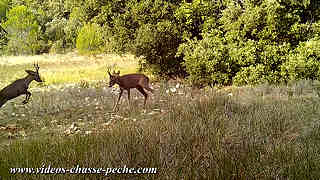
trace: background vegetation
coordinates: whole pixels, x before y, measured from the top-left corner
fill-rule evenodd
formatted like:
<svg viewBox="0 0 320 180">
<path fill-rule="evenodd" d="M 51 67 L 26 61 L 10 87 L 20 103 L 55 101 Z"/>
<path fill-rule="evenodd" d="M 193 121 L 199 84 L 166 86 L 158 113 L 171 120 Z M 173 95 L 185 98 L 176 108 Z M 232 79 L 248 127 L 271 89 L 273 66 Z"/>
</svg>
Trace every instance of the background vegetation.
<svg viewBox="0 0 320 180">
<path fill-rule="evenodd" d="M 249 0 L 238 1 L 234 0 L 195 0 L 191 1 L 137 0 L 85 0 L 68 0 L 64 1 L 56 0 L 47 1 L 33 0 L 0 0 L 0 15 L 2 27 L 6 30 L 7 34 L 1 31 L 1 54 L 40 54 L 46 52 L 58 53 L 76 49 L 81 53 L 131 53 L 138 57 L 142 57 L 139 64 L 141 70 L 149 71 L 161 77 L 187 77 L 192 84 L 197 85 L 237 85 L 269 83 L 287 83 L 291 80 L 308 79 L 318 79 L 320 73 L 319 64 L 320 2 L 313 0 L 257 0 L 253 1 Z"/>
</svg>

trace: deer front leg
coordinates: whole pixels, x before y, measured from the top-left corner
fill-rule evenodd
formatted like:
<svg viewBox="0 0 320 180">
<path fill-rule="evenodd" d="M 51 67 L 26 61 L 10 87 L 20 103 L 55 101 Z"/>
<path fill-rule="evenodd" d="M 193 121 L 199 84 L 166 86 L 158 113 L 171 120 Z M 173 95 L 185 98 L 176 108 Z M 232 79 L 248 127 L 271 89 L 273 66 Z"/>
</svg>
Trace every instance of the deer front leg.
<svg viewBox="0 0 320 180">
<path fill-rule="evenodd" d="M 123 92 L 123 89 L 120 89 L 120 93 L 117 101 L 113 109 L 114 112 L 119 102 Z"/>
<path fill-rule="evenodd" d="M 29 102 L 29 101 L 31 94 L 28 90 L 26 93 L 26 97 L 24 101 L 21 103 L 26 104 Z"/>
</svg>

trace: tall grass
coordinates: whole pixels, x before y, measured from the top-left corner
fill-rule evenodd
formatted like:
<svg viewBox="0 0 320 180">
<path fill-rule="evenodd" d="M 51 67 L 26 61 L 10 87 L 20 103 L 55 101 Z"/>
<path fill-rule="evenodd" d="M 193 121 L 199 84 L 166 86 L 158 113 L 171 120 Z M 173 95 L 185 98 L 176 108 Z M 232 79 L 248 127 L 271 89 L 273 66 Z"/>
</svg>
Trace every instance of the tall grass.
<svg viewBox="0 0 320 180">
<path fill-rule="evenodd" d="M 131 106 L 127 105 L 125 97 L 117 114 L 108 113 L 112 106 L 112 95 L 110 91 L 104 91 L 103 87 L 90 88 L 67 88 L 61 91 L 51 91 L 47 94 L 40 94 L 28 108 L 28 111 L 34 111 L 39 116 L 32 122 L 32 113 L 25 118 L 28 123 L 17 122 L 20 128 L 30 128 L 25 139 L 17 135 L 16 140 L 3 141 L 0 151 L 0 173 L 4 178 L 23 179 L 181 179 L 316 179 L 320 178 L 319 145 L 319 98 L 316 91 L 310 84 L 300 83 L 300 89 L 283 86 L 276 87 L 264 85 L 253 87 L 193 90 L 188 87 L 175 86 L 175 84 L 165 84 L 153 85 L 156 90 L 148 103 L 148 108 L 146 114 L 141 110 L 143 96 L 136 94 Z M 79 165 L 83 167 L 100 167 L 104 168 L 113 167 L 153 167 L 158 168 L 157 174 L 127 174 L 104 176 L 100 174 L 61 175 L 9 175 L 8 170 L 13 167 L 40 167 L 44 164 L 54 167 L 70 168 Z M 80 128 L 79 132 L 65 133 L 71 124 Z M 38 137 L 41 126 L 52 129 L 48 133 Z M 32 138 L 28 138 L 29 133 L 36 133 Z M 293 95 L 288 94 L 289 89 L 293 89 Z M 93 98 L 87 101 L 83 97 Z M 54 128 L 63 128 L 60 132 Z M 75 99 L 68 100 L 69 95 Z"/>
</svg>

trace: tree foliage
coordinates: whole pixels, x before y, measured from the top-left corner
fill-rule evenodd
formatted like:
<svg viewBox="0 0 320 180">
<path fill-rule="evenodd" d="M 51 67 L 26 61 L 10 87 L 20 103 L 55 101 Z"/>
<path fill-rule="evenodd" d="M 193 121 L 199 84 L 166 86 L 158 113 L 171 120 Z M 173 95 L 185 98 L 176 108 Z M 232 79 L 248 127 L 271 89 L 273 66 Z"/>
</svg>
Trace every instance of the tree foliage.
<svg viewBox="0 0 320 180">
<path fill-rule="evenodd" d="M 40 49 L 39 41 L 39 29 L 40 29 L 35 16 L 26 6 L 20 5 L 22 6 L 15 6 L 14 8 L 10 9 L 6 17 L 7 21 L 2 25 L 8 33 L 8 43 L 6 47 L 5 46 L 5 51 L 14 54 L 33 54 L 37 53 Z"/>
<path fill-rule="evenodd" d="M 97 51 L 102 46 L 103 42 L 101 32 L 101 27 L 96 24 L 87 24 L 81 28 L 76 41 L 76 46 L 80 53 L 84 53 L 92 51 Z"/>
<path fill-rule="evenodd" d="M 134 46 L 135 46 L 134 53 L 138 56 L 143 56 L 145 57 L 144 61 L 140 62 L 141 68 L 146 69 L 150 69 L 152 72 L 161 76 L 171 76 L 177 74 L 183 75 L 184 71 L 181 67 L 182 58 L 176 57 L 176 50 L 181 42 L 179 29 L 175 26 L 169 21 L 162 21 L 154 25 L 150 24 L 146 24 L 142 26 L 138 29 L 136 40 Z"/>
<path fill-rule="evenodd" d="M 161 76 L 187 76 L 191 83 L 199 85 L 232 84 L 240 85 L 251 84 L 258 84 L 263 82 L 276 83 L 285 83 L 290 80 L 305 79 L 319 79 L 319 60 L 320 2 L 313 0 L 187 0 L 179 1 L 147 0 L 140 1 L 136 0 L 67 0 L 63 1 L 57 0 L 44 1 L 36 0 L 2 0 L 0 11 L 3 25 L 9 33 L 2 39 L 0 44 L 2 51 L 11 54 L 27 54 L 47 52 L 63 52 L 67 49 L 77 48 L 81 52 L 95 52 L 132 53 L 137 56 L 143 57 L 140 63 L 141 70 L 148 71 Z"/>
<path fill-rule="evenodd" d="M 310 44 L 309 47 L 315 53 L 317 48 L 315 38 L 319 36 L 319 11 L 313 8 L 315 2 L 305 1 L 299 3 L 294 1 L 266 1 L 231 1 L 222 5 L 224 9 L 221 11 L 220 16 L 207 18 L 202 25 L 202 39 L 195 38 L 187 41 L 180 45 L 179 53 L 183 55 L 185 60 L 184 65 L 189 74 L 189 78 L 193 83 L 208 84 L 222 84 L 226 85 L 231 83 L 239 85 L 250 84 L 258 84 L 263 82 L 276 83 L 286 82 L 290 79 L 316 78 L 317 74 L 319 57 L 317 53 L 313 54 L 313 59 L 307 54 L 302 52 L 307 49 L 306 44 Z M 311 13 L 312 8 L 316 13 Z"/>
</svg>

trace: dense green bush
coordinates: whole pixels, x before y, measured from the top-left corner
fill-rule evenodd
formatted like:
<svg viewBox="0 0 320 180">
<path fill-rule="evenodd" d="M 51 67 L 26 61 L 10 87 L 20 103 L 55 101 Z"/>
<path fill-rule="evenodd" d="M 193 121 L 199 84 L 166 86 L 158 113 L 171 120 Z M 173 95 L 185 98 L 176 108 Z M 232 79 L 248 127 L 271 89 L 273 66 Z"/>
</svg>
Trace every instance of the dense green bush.
<svg viewBox="0 0 320 180">
<path fill-rule="evenodd" d="M 1 20 L 5 19 L 6 15 L 9 5 L 9 1 L 7 0 L 0 0 L 0 23 L 1 21 Z"/>
<path fill-rule="evenodd" d="M 76 46 L 79 52 L 82 53 L 87 53 L 91 51 L 98 51 L 102 50 L 100 48 L 103 44 L 103 40 L 100 26 L 96 24 L 87 24 L 81 28 L 76 41 Z"/>
<path fill-rule="evenodd" d="M 184 57 L 184 66 L 189 75 L 191 82 L 197 84 L 222 84 L 227 85 L 232 83 L 236 85 L 257 84 L 265 82 L 272 83 L 285 83 L 292 79 L 314 79 L 318 77 L 318 55 L 315 48 L 308 47 L 310 46 L 317 47 L 316 41 L 310 39 L 315 38 L 319 36 L 319 25 L 313 21 L 320 18 L 319 16 L 311 16 L 307 13 L 313 10 L 311 2 L 307 1 L 300 3 L 286 3 L 274 1 L 267 1 L 251 2 L 247 1 L 241 2 L 229 1 L 227 4 L 225 0 L 221 7 L 217 8 L 215 12 L 221 12 L 220 16 L 208 16 L 203 22 L 200 36 L 191 35 L 187 36 L 196 38 L 187 41 L 180 45 L 178 54 Z M 196 18 L 194 14 L 199 6 L 193 7 L 191 3 L 180 7 L 176 14 L 182 22 L 185 22 L 184 27 L 189 28 L 190 32 L 194 32 L 193 24 Z M 312 52 L 306 53 L 307 48 L 311 49 Z M 298 7 L 301 11 L 293 10 Z M 199 3 L 197 0 L 192 3 Z M 319 15 L 319 11 L 315 12 Z"/>
<path fill-rule="evenodd" d="M 176 51 L 181 41 L 181 33 L 179 29 L 173 24 L 169 21 L 163 21 L 154 25 L 150 24 L 146 24 L 142 26 L 138 29 L 137 36 L 135 42 L 135 46 L 134 52 L 136 56 L 142 56 L 145 58 L 140 63 L 142 70 L 150 69 L 153 73 L 161 76 L 182 75 L 184 74 L 184 70 L 181 67 L 182 58 L 176 56 Z"/>
<path fill-rule="evenodd" d="M 67 21 L 68 20 L 64 19 L 56 18 L 46 24 L 46 28 L 45 35 L 47 40 L 50 47 L 50 51 L 53 52 L 62 52 L 65 47 L 64 44 L 64 36 L 65 38 L 64 28 L 66 27 Z"/>
<path fill-rule="evenodd" d="M 266 69 L 264 65 L 260 64 L 256 65 L 252 65 L 248 67 L 242 67 L 235 77 L 234 78 L 234 82 L 236 85 L 255 84 L 261 84 L 265 82 L 267 82 L 267 78 Z"/>
<path fill-rule="evenodd" d="M 287 77 L 291 80 L 312 79 L 318 79 L 320 76 L 320 39 L 316 38 L 317 39 L 312 39 L 309 41 L 300 43 L 293 53 L 290 54 L 287 62 L 286 62 L 281 66 L 282 70 L 282 76 Z"/>
<path fill-rule="evenodd" d="M 42 34 L 42 38 L 48 45 L 48 50 L 52 53 L 57 53 L 64 52 L 68 49 L 75 48 L 76 42 L 76 38 L 81 27 L 83 26 L 84 18 L 86 15 L 83 10 L 83 6 L 81 6 L 81 2 L 75 1 L 68 1 L 70 0 L 64 1 L 54 0 L 49 2 L 47 1 L 39 3 L 34 4 L 36 10 L 38 8 L 39 15 L 37 16 L 41 24 L 43 32 Z"/>
<path fill-rule="evenodd" d="M 272 45 L 271 43 L 269 44 L 263 41 L 258 42 L 253 42 L 251 46 L 247 45 L 242 48 L 235 49 L 236 52 L 241 52 L 238 54 L 234 54 L 233 58 L 237 59 L 237 63 L 241 67 L 238 71 L 233 78 L 233 82 L 235 85 L 256 84 L 261 84 L 262 82 L 275 83 L 273 84 L 280 83 L 285 83 L 289 80 L 281 74 L 281 65 L 287 61 L 288 57 L 287 58 L 290 47 L 289 44 L 278 45 L 276 44 Z M 233 55 L 233 52 L 229 53 Z"/>
<path fill-rule="evenodd" d="M 65 42 L 65 46 L 68 47 L 74 48 L 76 43 L 76 39 L 80 30 L 83 25 L 85 21 L 85 19 L 83 11 L 81 8 L 74 8 L 72 11 L 68 20 L 65 27 L 63 27 L 64 36 L 63 38 Z"/>
<path fill-rule="evenodd" d="M 7 30 L 8 34 L 7 38 L 9 39 L 7 46 L 5 48 L 5 52 L 12 54 L 34 54 L 38 52 L 41 48 L 39 41 L 39 31 L 40 29 L 35 16 L 32 11 L 25 6 L 16 6 L 9 11 L 7 15 L 7 21 L 3 25 L 6 30 Z"/>
<path fill-rule="evenodd" d="M 202 40 L 193 40 L 183 44 L 179 48 L 178 55 L 184 54 L 184 62 L 182 63 L 189 75 L 189 80 L 194 84 L 200 85 L 223 84 L 230 84 L 232 80 L 232 71 L 235 64 L 229 56 L 227 47 L 223 45 L 225 42 L 220 31 L 215 31 L 210 34 L 206 34 Z"/>
<path fill-rule="evenodd" d="M 22 5 L 26 6 L 31 11 L 32 11 L 36 18 L 36 20 L 39 26 L 39 32 L 38 36 L 40 40 L 41 46 L 41 50 L 38 51 L 38 53 L 49 52 L 49 51 L 55 53 L 59 52 L 63 52 L 67 49 L 75 48 L 77 34 L 79 30 L 83 24 L 83 17 L 86 17 L 87 15 L 83 9 L 86 7 L 84 2 L 79 1 L 67 0 L 66 1 L 54 0 L 49 1 L 35 0 L 26 1 L 22 0 L 16 0 L 10 2 L 11 7 L 14 7 Z"/>
<path fill-rule="evenodd" d="M 177 26 L 172 20 L 174 19 L 172 15 L 175 7 L 173 4 L 166 1 L 160 0 L 146 0 L 144 1 L 130 0 L 128 1 L 110 1 L 106 3 L 106 5 L 101 8 L 101 12 L 92 20 L 96 23 L 103 25 L 105 41 L 106 41 L 106 51 L 109 52 L 111 51 L 117 53 L 135 52 L 136 46 L 135 48 L 136 39 L 139 33 L 139 29 L 146 25 L 155 25 L 160 22 L 169 20 L 173 26 Z"/>
<path fill-rule="evenodd" d="M 111 51 L 117 53 L 122 54 L 131 50 L 133 44 L 135 32 L 134 28 L 127 27 L 129 26 L 126 22 L 130 21 L 130 16 L 120 16 L 116 18 L 115 18 L 113 22 L 114 22 L 114 26 L 111 28 L 108 26 L 104 28 L 104 32 L 106 35 L 106 42 L 109 47 L 108 51 Z"/>
<path fill-rule="evenodd" d="M 190 2 L 185 1 L 180 4 L 175 10 L 174 15 L 178 24 L 182 27 L 183 33 L 183 39 L 190 39 L 195 38 L 202 39 L 202 33 L 204 29 L 209 31 L 214 28 L 216 28 L 218 23 L 218 19 L 221 14 L 222 9 L 224 8 L 223 4 L 227 3 L 224 1 L 199 0 L 198 0 L 194 0 Z"/>
<path fill-rule="evenodd" d="M 0 51 L 2 51 L 4 46 L 7 44 L 6 32 L 1 25 L 1 22 L 5 20 L 6 18 L 6 14 L 8 10 L 9 6 L 8 1 L 6 0 L 0 0 Z"/>
<path fill-rule="evenodd" d="M 135 0 L 131 0 L 127 1 L 123 0 L 118 0 L 116 1 L 107 1 L 102 4 L 100 9 L 95 11 L 97 14 L 90 20 L 94 23 L 98 24 L 102 27 L 102 34 L 104 38 L 105 44 L 102 48 L 103 51 L 109 53 L 109 52 L 121 54 L 128 52 L 131 48 L 133 43 L 135 31 L 137 27 L 134 24 L 132 20 L 133 15 L 132 14 L 132 10 L 128 10 L 131 3 L 134 4 Z"/>
</svg>

